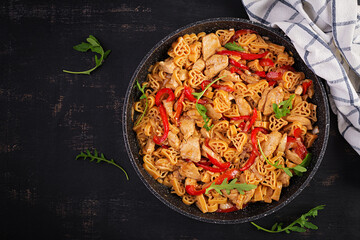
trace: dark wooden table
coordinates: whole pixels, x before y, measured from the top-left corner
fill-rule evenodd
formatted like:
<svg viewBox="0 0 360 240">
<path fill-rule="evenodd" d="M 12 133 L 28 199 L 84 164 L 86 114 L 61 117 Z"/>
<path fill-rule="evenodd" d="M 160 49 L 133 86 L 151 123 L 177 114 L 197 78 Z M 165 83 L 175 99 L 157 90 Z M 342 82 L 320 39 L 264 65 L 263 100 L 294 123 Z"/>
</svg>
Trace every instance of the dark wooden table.
<svg viewBox="0 0 360 240">
<path fill-rule="evenodd" d="M 233 225 L 216 225 L 196 221 L 171 210 L 153 196 L 144 186 L 131 166 L 124 147 L 121 121 L 125 91 L 132 73 L 145 54 L 161 39 L 178 28 L 195 21 L 215 17 L 248 17 L 240 1 L 196 1 L 192 0 L 176 1 L 85 1 L 1 1 L 0 8 L 0 174 L 0 239 L 85 239 L 360 239 L 360 179 L 359 174 L 360 158 L 339 134 L 335 115 L 331 113 L 331 129 L 329 143 L 322 165 L 311 183 L 295 200 L 279 211 L 256 222 L 268 227 L 277 221 L 289 222 L 316 205 L 323 204 L 328 205 L 313 222 L 319 226 L 319 230 L 302 233 L 274 235 L 258 231 L 249 223 Z M 94 34 L 106 48 L 113 50 L 104 65 L 90 76 L 64 74 L 61 69 L 85 69 L 93 64 L 93 53 L 82 54 L 73 50 L 72 46 L 84 40 L 90 34 Z M 127 182 L 122 172 L 113 166 L 74 160 L 77 154 L 87 148 L 96 148 L 122 165 L 129 174 L 131 180 Z"/>
</svg>

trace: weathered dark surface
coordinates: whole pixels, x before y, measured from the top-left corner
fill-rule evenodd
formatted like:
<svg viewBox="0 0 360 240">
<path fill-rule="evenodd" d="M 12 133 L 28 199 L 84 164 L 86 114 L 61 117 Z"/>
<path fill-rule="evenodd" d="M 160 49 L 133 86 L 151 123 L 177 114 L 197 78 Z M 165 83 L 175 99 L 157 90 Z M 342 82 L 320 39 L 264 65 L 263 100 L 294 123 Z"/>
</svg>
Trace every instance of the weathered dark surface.
<svg viewBox="0 0 360 240">
<path fill-rule="evenodd" d="M 125 151 L 121 127 L 121 117 L 126 87 L 133 72 L 142 58 L 155 43 L 172 31 L 191 22 L 212 17 L 247 17 L 239 1 L 121 1 L 103 1 L 74 2 L 70 1 L 4 1 L 0 5 L 0 111 L 0 239 L 34 239 L 39 236 L 54 239 L 219 239 L 359 239 L 360 211 L 358 205 L 360 198 L 359 176 L 360 158 L 338 133 L 335 115 L 331 115 L 331 130 L 328 149 L 320 169 L 308 187 L 291 203 L 276 213 L 256 222 L 269 227 L 276 221 L 290 221 L 317 204 L 328 205 L 314 221 L 320 230 L 279 236 L 258 232 L 251 224 L 219 225 L 203 223 L 185 217 L 169 209 L 158 200 L 144 187 L 132 168 Z M 77 53 L 71 47 L 84 40 L 88 34 L 94 34 L 111 53 L 104 65 L 90 76 L 73 75 L 62 73 L 62 69 L 85 69 L 93 64 L 92 54 Z M 128 183 L 120 170 L 111 166 L 74 160 L 75 155 L 87 148 L 96 148 L 117 161 L 128 171 L 131 179 Z"/>
</svg>

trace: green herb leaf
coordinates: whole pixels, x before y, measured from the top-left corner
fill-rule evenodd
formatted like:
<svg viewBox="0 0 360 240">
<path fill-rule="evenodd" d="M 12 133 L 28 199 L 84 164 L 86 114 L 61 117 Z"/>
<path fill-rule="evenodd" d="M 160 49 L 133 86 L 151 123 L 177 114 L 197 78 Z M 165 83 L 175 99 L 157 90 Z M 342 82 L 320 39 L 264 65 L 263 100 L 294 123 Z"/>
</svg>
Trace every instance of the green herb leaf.
<svg viewBox="0 0 360 240">
<path fill-rule="evenodd" d="M 73 46 L 73 49 L 81 52 L 85 52 L 89 50 L 91 48 L 91 44 L 82 42 L 83 43 L 81 43 L 77 45 Z"/>
<path fill-rule="evenodd" d="M 289 170 L 293 170 L 296 175 L 301 176 L 303 172 L 305 172 L 308 170 L 304 167 L 307 166 L 310 160 L 309 160 L 311 157 L 311 153 L 307 154 L 302 163 L 292 168 L 284 167 L 282 167 L 279 163 L 279 161 L 276 161 L 275 164 L 271 163 L 267 158 L 263 152 L 262 148 L 261 147 L 259 139 L 258 142 L 259 149 L 263 157 L 267 163 L 276 168 L 284 170 L 284 171 L 288 176 L 292 177 L 293 175 L 291 171 Z"/>
<path fill-rule="evenodd" d="M 275 114 L 275 117 L 279 119 L 282 117 L 286 116 L 290 111 L 292 108 L 292 100 L 294 99 L 295 95 L 293 94 L 288 98 L 290 99 L 281 102 L 277 105 L 278 104 L 273 103 L 273 110 Z"/>
<path fill-rule="evenodd" d="M 145 99 L 146 99 L 145 102 L 145 108 L 142 114 L 139 119 L 136 123 L 135 126 L 136 126 L 140 123 L 144 116 L 147 110 L 148 106 L 148 99 L 146 94 L 145 93 L 145 89 L 147 85 L 148 84 L 144 84 L 142 87 L 138 81 L 137 79 L 136 81 L 136 85 L 138 89 L 139 89 L 142 94 L 140 98 L 140 100 Z"/>
<path fill-rule="evenodd" d="M 224 47 L 228 49 L 228 50 L 235 51 L 244 51 L 244 50 L 241 46 L 236 44 L 237 43 L 226 43 Z"/>
<path fill-rule="evenodd" d="M 307 217 L 311 216 L 312 217 L 316 217 L 318 214 L 318 210 L 320 210 L 324 209 L 325 205 L 319 205 L 308 212 L 304 214 L 299 218 L 286 227 L 282 229 L 282 223 L 275 223 L 270 230 L 262 227 L 252 222 L 250 223 L 253 225 L 259 230 L 260 230 L 271 233 L 277 233 L 285 231 L 286 233 L 290 233 L 291 231 L 300 232 L 305 232 L 307 228 L 308 229 L 318 230 L 318 227 L 310 222 L 309 221 Z"/>
<path fill-rule="evenodd" d="M 214 189 L 217 192 L 222 195 L 221 189 L 222 190 L 224 190 L 228 193 L 226 194 L 230 194 L 230 190 L 235 189 L 239 191 L 239 193 L 243 195 L 244 193 L 244 191 L 248 191 L 256 188 L 257 186 L 257 185 L 242 183 L 237 183 L 236 184 L 237 180 L 236 178 L 231 181 L 232 182 L 227 183 L 227 178 L 225 178 L 223 182 L 220 185 L 216 185 L 214 181 L 208 188 L 207 188 L 205 193 L 207 194 L 210 190 Z"/>
<path fill-rule="evenodd" d="M 117 167 L 123 171 L 127 179 L 128 181 L 129 179 L 127 172 L 122 168 L 122 167 L 115 163 L 113 159 L 107 160 L 102 152 L 99 157 L 98 152 L 95 148 L 94 153 L 95 154 L 91 154 L 91 153 L 88 149 L 84 151 L 86 152 L 82 152 L 76 156 L 75 160 L 78 160 L 79 158 L 83 158 L 84 160 L 89 159 L 90 162 L 96 161 L 96 163 L 105 162 L 109 164 L 113 165 Z"/>
<path fill-rule="evenodd" d="M 73 47 L 76 50 L 82 52 L 86 52 L 90 49 L 91 51 L 95 53 L 100 54 L 100 59 L 96 54 L 94 58 L 96 66 L 88 70 L 84 71 L 77 72 L 65 70 L 63 70 L 63 72 L 73 74 L 85 74 L 90 75 L 90 73 L 102 65 L 105 59 L 109 54 L 111 50 L 107 50 L 105 53 L 99 42 L 93 35 L 88 35 L 90 36 L 86 39 L 88 43 L 83 42 Z"/>
<path fill-rule="evenodd" d="M 311 155 L 312 157 L 311 153 L 308 153 L 300 164 L 293 168 L 294 169 L 294 173 L 298 176 L 302 176 L 303 175 L 302 173 L 307 171 L 304 171 L 303 172 L 296 167 L 301 166 L 299 167 L 304 168 L 306 170 L 306 168 L 309 164 L 311 160 Z"/>
<path fill-rule="evenodd" d="M 205 87 L 205 89 L 201 92 L 197 93 L 195 92 L 191 94 L 197 99 L 195 106 L 199 113 L 202 117 L 205 123 L 203 127 L 208 131 L 213 127 L 213 125 L 209 126 L 208 125 L 210 121 L 210 119 L 206 114 L 207 110 L 206 107 L 198 103 L 199 100 L 210 86 L 219 80 L 227 76 L 228 75 L 225 75 L 216 79 Z"/>
</svg>

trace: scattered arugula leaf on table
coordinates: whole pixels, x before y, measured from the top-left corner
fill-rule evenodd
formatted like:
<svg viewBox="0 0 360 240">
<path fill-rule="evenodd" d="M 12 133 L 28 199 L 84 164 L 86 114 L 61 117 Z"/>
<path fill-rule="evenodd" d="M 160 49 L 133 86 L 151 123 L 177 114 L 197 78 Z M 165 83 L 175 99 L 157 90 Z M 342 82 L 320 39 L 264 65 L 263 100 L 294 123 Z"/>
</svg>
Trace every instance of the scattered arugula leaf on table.
<svg viewBox="0 0 360 240">
<path fill-rule="evenodd" d="M 79 158 L 83 158 L 85 161 L 88 157 L 90 161 L 91 162 L 96 161 L 96 163 L 104 162 L 115 166 L 122 170 L 124 173 L 128 181 L 129 179 L 127 172 L 122 168 L 122 167 L 115 163 L 113 159 L 107 160 L 109 159 L 106 159 L 103 153 L 100 153 L 100 156 L 97 150 L 95 149 L 93 154 L 88 150 L 87 150 L 84 152 L 82 152 L 76 156 L 75 160 L 78 160 Z"/>
<path fill-rule="evenodd" d="M 202 117 L 205 123 L 203 127 L 208 131 L 215 125 L 208 126 L 210 119 L 206 114 L 207 110 L 206 107 L 198 103 L 199 100 L 210 86 L 219 80 L 227 76 L 228 75 L 224 75 L 224 76 L 218 78 L 214 80 L 214 81 L 207 85 L 203 91 L 197 93 L 195 92 L 191 94 L 197 99 L 195 106 L 197 110 Z"/>
<path fill-rule="evenodd" d="M 210 190 L 214 190 L 220 194 L 222 195 L 221 189 L 222 190 L 226 190 L 227 194 L 230 194 L 230 190 L 234 189 L 238 190 L 241 195 L 245 194 L 244 193 L 244 191 L 248 191 L 256 188 L 257 186 L 257 185 L 242 183 L 237 183 L 236 184 L 237 180 L 236 178 L 231 181 L 232 182 L 227 183 L 227 178 L 225 178 L 223 182 L 219 185 L 216 185 L 214 181 L 208 188 L 207 188 L 205 193 L 207 194 Z"/>
<path fill-rule="evenodd" d="M 145 83 L 142 87 L 138 81 L 137 79 L 136 81 L 136 85 L 138 89 L 139 89 L 142 94 L 140 98 L 140 100 L 145 99 L 146 99 L 145 102 L 145 108 L 142 114 L 139 119 L 135 125 L 136 126 L 140 123 L 146 112 L 148 107 L 148 99 L 146 94 L 145 93 L 145 89 L 147 85 L 147 83 Z"/>
<path fill-rule="evenodd" d="M 291 95 L 290 95 L 289 99 L 286 100 L 281 102 L 278 104 L 273 103 L 273 110 L 275 114 L 275 117 L 279 119 L 282 117 L 286 116 L 290 111 L 292 108 L 292 100 L 294 99 L 295 95 L 293 94 Z"/>
<path fill-rule="evenodd" d="M 262 148 L 261 147 L 259 139 L 258 138 L 258 143 L 259 149 L 263 157 L 266 161 L 267 163 L 276 168 L 284 170 L 285 173 L 291 177 L 293 176 L 292 172 L 290 171 L 291 169 L 297 172 L 295 172 L 298 176 L 301 173 L 305 172 L 308 170 L 305 168 L 305 164 L 303 165 L 300 164 L 292 168 L 284 167 L 283 167 L 279 164 L 279 160 L 274 163 L 274 164 L 270 162 L 263 152 Z M 308 159 L 307 161 L 309 161 Z"/>
<path fill-rule="evenodd" d="M 240 46 L 234 43 L 227 43 L 223 46 L 229 50 L 234 51 L 244 51 L 244 49 Z"/>
<path fill-rule="evenodd" d="M 318 214 L 318 210 L 320 210 L 324 209 L 325 205 L 319 205 L 308 212 L 304 214 L 289 225 L 287 227 L 283 228 L 283 223 L 275 223 L 270 230 L 262 227 L 252 222 L 250 223 L 253 225 L 259 230 L 265 231 L 271 233 L 276 233 L 283 232 L 290 233 L 291 231 L 300 232 L 304 232 L 308 229 L 310 229 L 317 230 L 318 228 L 316 225 L 310 222 L 309 221 L 308 217 L 316 217 Z"/>
<path fill-rule="evenodd" d="M 81 71 L 77 72 L 73 71 L 63 70 L 63 72 L 73 74 L 84 74 L 91 75 L 89 74 L 103 64 L 103 62 L 107 57 L 111 51 L 112 50 L 108 50 L 104 52 L 104 50 L 97 39 L 92 35 L 88 35 L 90 36 L 86 39 L 88 43 L 84 42 L 83 42 L 77 45 L 73 46 L 74 49 L 81 52 L 86 52 L 89 50 L 93 51 L 92 52 L 100 54 L 100 59 L 95 53 L 95 60 L 96 66 L 90 69 L 85 71 Z"/>
</svg>

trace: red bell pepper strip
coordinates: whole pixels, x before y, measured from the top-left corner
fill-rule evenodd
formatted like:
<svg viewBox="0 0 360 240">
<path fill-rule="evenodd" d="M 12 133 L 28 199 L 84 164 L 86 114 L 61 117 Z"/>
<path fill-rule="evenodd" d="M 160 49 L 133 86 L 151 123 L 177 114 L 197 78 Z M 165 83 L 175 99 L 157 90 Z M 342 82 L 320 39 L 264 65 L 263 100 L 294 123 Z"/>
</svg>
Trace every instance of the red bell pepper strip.
<svg viewBox="0 0 360 240">
<path fill-rule="evenodd" d="M 246 123 L 245 122 L 241 122 L 239 126 L 239 128 L 242 130 L 240 131 L 244 131 L 244 130 Z"/>
<path fill-rule="evenodd" d="M 245 126 L 244 132 L 248 132 L 249 130 L 252 126 L 256 120 L 257 116 L 257 112 L 256 108 L 254 108 L 252 116 L 250 120 L 250 122 L 247 126 L 246 128 Z"/>
<path fill-rule="evenodd" d="M 233 66 L 233 67 L 230 68 L 231 73 L 235 73 L 234 72 L 240 75 L 243 75 L 245 73 L 243 71 L 238 68 Z"/>
<path fill-rule="evenodd" d="M 229 62 L 230 64 L 234 65 L 234 66 L 245 70 L 249 70 L 249 67 L 243 64 L 238 62 L 233 59 L 230 59 Z"/>
<path fill-rule="evenodd" d="M 235 178 L 240 172 L 239 170 L 234 168 L 234 169 L 227 170 L 227 171 L 214 180 L 215 184 L 218 185 L 222 183 L 226 178 L 228 182 L 229 181 Z"/>
<path fill-rule="evenodd" d="M 240 210 L 235 206 L 225 209 L 219 209 L 221 208 L 217 209 L 216 213 L 217 212 L 222 213 L 227 213 L 236 211 Z"/>
<path fill-rule="evenodd" d="M 257 156 L 257 154 L 254 149 L 251 153 L 250 157 L 249 158 L 243 167 L 238 170 L 243 171 L 244 171 L 250 168 L 254 163 Z"/>
<path fill-rule="evenodd" d="M 155 100 L 156 105 L 159 106 L 161 103 L 162 96 L 165 94 L 168 94 L 169 95 L 166 101 L 173 101 L 175 98 L 175 96 L 173 92 L 170 88 L 164 88 L 160 90 L 159 90 L 156 95 Z"/>
<path fill-rule="evenodd" d="M 206 192 L 206 188 L 200 190 L 196 190 L 196 189 L 194 185 L 187 185 L 185 188 L 186 192 L 190 195 L 194 195 L 193 196 L 204 194 Z"/>
<path fill-rule="evenodd" d="M 176 122 L 177 126 L 181 125 L 180 124 L 180 116 L 182 112 L 183 108 L 183 104 L 185 97 L 185 91 L 183 91 L 178 100 L 177 105 L 177 106 L 174 118 Z"/>
<path fill-rule="evenodd" d="M 163 145 L 165 144 L 161 145 L 161 148 L 168 149 L 170 147 L 167 145 Z"/>
<path fill-rule="evenodd" d="M 275 71 L 277 72 L 268 72 L 266 75 L 266 79 L 269 80 L 282 80 L 282 77 L 283 73 L 279 71 Z"/>
<path fill-rule="evenodd" d="M 266 75 L 265 71 L 256 71 L 255 74 L 263 78 L 266 78 Z"/>
<path fill-rule="evenodd" d="M 253 147 L 253 152 L 254 150 L 257 155 L 260 155 L 258 148 L 258 145 L 256 137 L 258 132 L 261 132 L 266 134 L 269 132 L 265 129 L 260 127 L 257 127 L 253 129 L 251 133 L 251 140 Z"/>
<path fill-rule="evenodd" d="M 229 120 L 234 120 L 235 121 L 240 120 L 249 121 L 251 118 L 251 116 L 246 115 L 244 116 L 234 117 Z"/>
<path fill-rule="evenodd" d="M 303 90 L 303 94 L 304 96 L 307 92 L 308 88 L 312 85 L 312 81 L 310 80 L 311 81 L 307 81 L 302 83 Z"/>
<path fill-rule="evenodd" d="M 162 103 L 161 105 L 160 103 L 159 109 L 163 124 L 164 128 L 164 132 L 163 136 L 159 137 L 156 134 L 153 138 L 153 140 L 156 144 L 161 145 L 166 139 L 168 135 L 169 131 L 169 123 L 165 108 Z"/>
<path fill-rule="evenodd" d="M 295 128 L 294 131 L 294 137 L 296 138 L 300 138 L 301 136 L 301 129 L 299 128 Z"/>
<path fill-rule="evenodd" d="M 295 70 L 292 66 L 288 65 L 283 65 L 285 66 L 281 66 L 280 68 L 286 70 L 295 72 Z"/>
<path fill-rule="evenodd" d="M 229 41 L 230 42 L 234 42 L 236 40 L 242 35 L 249 33 L 257 33 L 256 31 L 249 29 L 239 29 L 241 30 L 237 30 L 234 35 L 233 35 Z"/>
<path fill-rule="evenodd" d="M 196 103 L 197 101 L 197 99 L 192 95 L 193 89 L 187 86 L 184 86 L 184 90 L 186 98 L 192 102 Z M 199 99 L 198 103 L 201 104 L 205 104 L 209 102 L 203 99 Z"/>
<path fill-rule="evenodd" d="M 226 171 L 227 168 L 216 168 L 200 163 L 195 163 L 196 166 L 201 167 L 206 170 L 213 172 L 222 172 Z"/>
<path fill-rule="evenodd" d="M 222 163 L 217 159 L 213 157 L 209 154 L 207 154 L 207 156 L 211 163 L 216 166 L 224 170 L 228 169 L 231 164 L 230 162 Z M 205 146 L 211 149 L 210 145 L 209 144 L 209 138 L 206 138 L 205 141 Z"/>
<path fill-rule="evenodd" d="M 232 87 L 224 85 L 212 84 L 211 87 L 229 92 L 233 92 L 235 91 Z M 212 82 L 208 80 L 206 80 L 202 82 L 201 85 L 202 90 L 204 90 L 206 87 L 207 86 Z"/>
<path fill-rule="evenodd" d="M 300 138 L 297 138 L 288 136 L 287 139 L 287 146 L 290 143 L 295 143 L 296 147 L 295 148 L 295 153 L 303 160 L 308 152 L 305 145 L 302 142 Z"/>
<path fill-rule="evenodd" d="M 274 86 L 277 82 L 278 81 L 270 80 L 268 82 L 269 86 Z"/>
<path fill-rule="evenodd" d="M 268 58 L 264 58 L 259 60 L 259 64 L 262 66 L 274 66 L 274 62 L 270 59 Z"/>
<path fill-rule="evenodd" d="M 241 57 L 241 52 L 228 50 L 223 50 L 218 52 L 215 54 L 222 55 L 232 55 Z"/>
<path fill-rule="evenodd" d="M 254 54 L 241 52 L 235 51 L 223 50 L 218 52 L 215 54 L 224 55 L 232 55 L 239 56 L 242 58 L 240 59 L 249 60 L 253 60 L 261 58 L 267 55 L 268 53 L 269 52 L 265 52 L 261 54 Z"/>
</svg>

